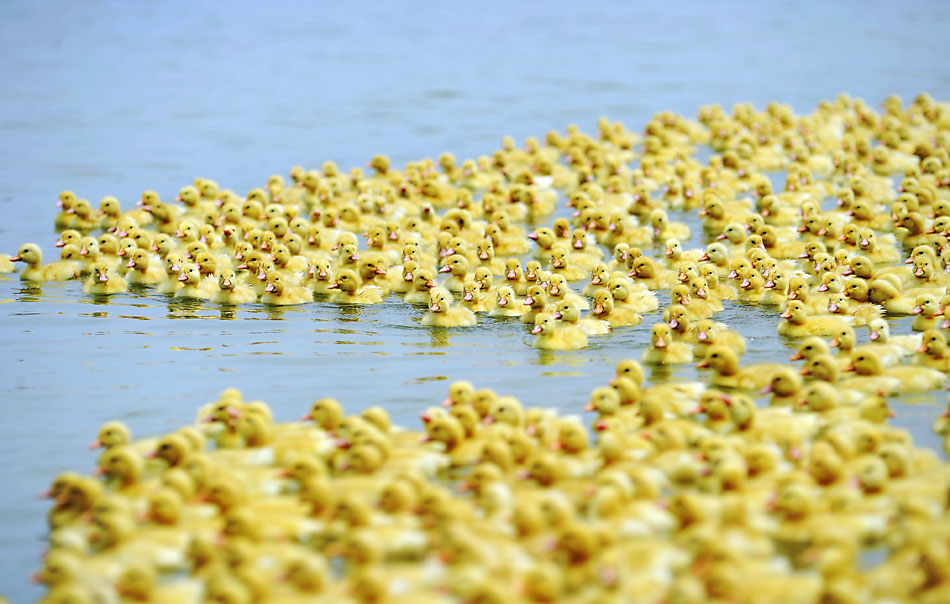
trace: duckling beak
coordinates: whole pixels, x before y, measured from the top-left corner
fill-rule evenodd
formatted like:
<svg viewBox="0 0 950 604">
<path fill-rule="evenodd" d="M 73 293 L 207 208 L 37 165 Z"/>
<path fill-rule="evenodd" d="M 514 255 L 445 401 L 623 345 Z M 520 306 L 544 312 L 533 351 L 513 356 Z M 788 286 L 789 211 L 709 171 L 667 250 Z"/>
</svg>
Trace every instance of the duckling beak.
<svg viewBox="0 0 950 604">
<path fill-rule="evenodd" d="M 541 333 L 542 329 L 540 325 L 535 325 L 532 329 L 530 333 L 533 335 L 536 335 Z"/>
<path fill-rule="evenodd" d="M 655 345 L 656 348 L 665 348 L 667 344 L 663 338 L 657 338 Z"/>
<path fill-rule="evenodd" d="M 842 369 L 841 371 L 844 372 L 854 372 L 855 368 L 853 364 L 849 364 L 849 365 Z"/>
<path fill-rule="evenodd" d="M 697 340 L 700 341 L 706 341 L 708 338 L 708 333 L 704 331 L 700 331 L 697 336 Z"/>
<path fill-rule="evenodd" d="M 790 312 L 791 311 L 786 310 L 779 316 L 782 318 L 787 319 L 791 317 L 792 316 Z"/>
<path fill-rule="evenodd" d="M 534 298 L 530 296 L 529 296 L 525 298 L 524 303 L 525 306 L 531 306 L 534 302 Z"/>
<path fill-rule="evenodd" d="M 558 320 L 559 320 L 562 318 L 562 314 L 558 311 L 557 310 L 554 314 L 554 318 Z"/>
<path fill-rule="evenodd" d="M 327 289 L 337 289 L 339 288 L 339 284 L 335 282 L 333 282 L 327 285 Z"/>
<path fill-rule="evenodd" d="M 509 270 L 505 276 L 509 279 L 514 279 L 518 276 L 517 275 L 515 270 Z"/>
<path fill-rule="evenodd" d="M 106 282 L 108 281 L 108 277 L 107 273 L 102 272 L 97 279 L 101 282 Z"/>
<path fill-rule="evenodd" d="M 678 320 L 672 318 L 669 322 L 670 328 L 674 329 L 678 328 L 679 324 Z"/>
<path fill-rule="evenodd" d="M 797 352 L 789 358 L 792 361 L 802 360 L 804 358 L 801 352 Z"/>
<path fill-rule="evenodd" d="M 773 392 L 775 390 L 774 389 L 771 383 L 761 389 L 760 392 L 762 394 L 768 394 Z"/>
<path fill-rule="evenodd" d="M 869 339 L 873 342 L 873 341 L 877 341 L 880 337 L 880 336 L 879 332 L 875 331 L 871 331 L 869 335 Z"/>
<path fill-rule="evenodd" d="M 709 362 L 705 360 L 704 360 L 697 363 L 696 368 L 700 368 L 700 369 L 709 367 Z"/>
<path fill-rule="evenodd" d="M 603 313 L 604 311 L 604 306 L 601 304 L 595 304 L 593 311 L 593 314 L 598 315 Z"/>
<path fill-rule="evenodd" d="M 451 272 L 451 267 L 447 265 L 446 265 L 441 268 L 440 268 L 438 272 L 441 273 L 447 273 Z"/>
<path fill-rule="evenodd" d="M 22 261 L 22 259 L 19 254 L 15 256 L 11 257 L 10 260 L 15 262 L 18 261 Z"/>
<path fill-rule="evenodd" d="M 104 446 L 104 444 L 98 438 L 90 443 L 89 448 L 91 450 L 99 448 Z"/>
<path fill-rule="evenodd" d="M 273 283 L 268 283 L 264 289 L 265 292 L 273 292 L 275 289 Z"/>
<path fill-rule="evenodd" d="M 920 314 L 922 313 L 922 309 L 920 305 L 916 305 L 912 310 L 912 314 Z"/>
<path fill-rule="evenodd" d="M 133 268 L 135 265 L 135 263 L 133 259 L 130 259 L 128 263 L 126 264 L 126 268 Z"/>
<path fill-rule="evenodd" d="M 441 306 L 437 303 L 433 303 L 430 307 L 430 311 L 435 312 L 440 312 L 441 310 Z"/>
<path fill-rule="evenodd" d="M 928 352 L 929 348 L 927 344 L 925 343 L 921 343 L 921 345 L 917 348 L 916 352 L 919 353 L 924 353 Z"/>
</svg>

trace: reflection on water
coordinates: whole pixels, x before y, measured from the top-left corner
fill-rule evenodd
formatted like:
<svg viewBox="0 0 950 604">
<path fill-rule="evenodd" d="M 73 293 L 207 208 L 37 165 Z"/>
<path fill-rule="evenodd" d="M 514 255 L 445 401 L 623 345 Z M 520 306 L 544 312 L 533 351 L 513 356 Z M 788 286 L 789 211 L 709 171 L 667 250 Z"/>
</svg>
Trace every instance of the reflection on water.
<svg viewBox="0 0 950 604">
<path fill-rule="evenodd" d="M 30 282 L 24 282 L 20 287 L 14 290 L 15 295 L 17 300 L 21 302 L 36 302 L 40 301 L 43 295 L 43 290 L 41 284 Z"/>
<path fill-rule="evenodd" d="M 448 347 L 450 342 L 449 334 L 450 330 L 449 328 L 439 327 L 436 327 L 428 329 L 430 347 L 439 348 Z"/>
</svg>

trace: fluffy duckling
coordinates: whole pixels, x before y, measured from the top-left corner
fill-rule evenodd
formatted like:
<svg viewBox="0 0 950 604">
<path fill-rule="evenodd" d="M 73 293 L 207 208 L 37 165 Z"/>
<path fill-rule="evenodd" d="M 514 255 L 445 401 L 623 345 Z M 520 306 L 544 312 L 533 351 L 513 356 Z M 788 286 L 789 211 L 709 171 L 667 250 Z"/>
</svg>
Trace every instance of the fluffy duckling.
<svg viewBox="0 0 950 604">
<path fill-rule="evenodd" d="M 651 212 L 649 218 L 654 241 L 664 241 L 671 238 L 682 240 L 687 240 L 691 238 L 691 232 L 688 226 L 683 223 L 670 221 L 668 215 L 663 209 L 657 208 Z"/>
<path fill-rule="evenodd" d="M 669 289 L 675 285 L 678 281 L 676 273 L 670 270 L 659 267 L 653 259 L 645 256 L 640 256 L 634 260 L 631 270 L 627 277 L 629 277 L 653 290 L 664 289 Z"/>
<path fill-rule="evenodd" d="M 886 351 L 901 357 L 911 354 L 917 350 L 921 344 L 921 339 L 920 334 L 893 336 L 890 335 L 888 323 L 882 318 L 869 321 L 869 338 L 870 342 L 869 346 L 878 347 L 883 351 Z"/>
<path fill-rule="evenodd" d="M 598 319 L 582 319 L 580 315 L 580 311 L 576 303 L 571 300 L 564 300 L 557 305 L 554 316 L 561 324 L 568 325 L 577 326 L 584 330 L 589 336 L 600 335 L 605 335 L 610 332 L 610 324 L 605 321 Z"/>
<path fill-rule="evenodd" d="M 950 350 L 947 346 L 946 340 L 943 334 L 939 331 L 931 329 L 932 330 L 925 330 L 921 337 L 921 344 L 912 360 L 912 364 L 936 369 L 945 373 L 950 372 Z"/>
<path fill-rule="evenodd" d="M 656 323 L 651 330 L 651 344 L 644 352 L 641 359 L 644 363 L 665 365 L 689 363 L 694 359 L 691 347 L 687 343 L 674 341 L 671 328 L 668 323 Z"/>
<path fill-rule="evenodd" d="M 601 321 L 605 321 L 612 327 L 634 326 L 642 323 L 642 315 L 627 307 L 619 308 L 615 307 L 613 296 L 607 289 L 601 288 L 593 293 L 594 302 L 591 317 Z"/>
<path fill-rule="evenodd" d="M 108 267 L 105 263 L 97 262 L 94 268 L 93 272 L 83 285 L 83 292 L 87 294 L 100 295 L 106 295 L 125 292 L 128 290 L 128 284 L 123 277 L 110 271 Z"/>
<path fill-rule="evenodd" d="M 255 302 L 257 298 L 255 291 L 249 286 L 238 281 L 236 274 L 233 269 L 227 269 L 220 271 L 218 278 L 218 291 L 215 292 L 211 300 L 219 304 L 232 305 Z"/>
<path fill-rule="evenodd" d="M 152 261 L 152 257 L 146 250 L 138 249 L 131 253 L 130 259 L 125 266 L 130 270 L 126 274 L 126 279 L 130 285 L 151 285 L 162 283 L 166 278 L 166 273 L 163 267 L 158 263 Z"/>
<path fill-rule="evenodd" d="M 311 290 L 305 287 L 288 283 L 280 271 L 273 271 L 268 274 L 266 286 L 260 300 L 261 304 L 276 305 L 294 305 L 306 303 L 313 301 L 313 294 Z"/>
<path fill-rule="evenodd" d="M 883 376 L 897 378 L 900 383 L 900 392 L 923 392 L 943 387 L 947 383 L 948 377 L 939 371 L 925 367 L 909 366 L 904 365 L 885 368 L 878 353 L 871 349 L 856 350 L 852 357 L 851 366 L 844 370 L 853 371 L 859 376 Z"/>
<path fill-rule="evenodd" d="M 659 302 L 654 292 L 645 287 L 633 284 L 625 277 L 613 277 L 608 283 L 607 288 L 613 297 L 616 308 L 625 308 L 638 313 L 646 313 L 659 309 Z"/>
<path fill-rule="evenodd" d="M 729 329 L 725 324 L 716 322 L 710 319 L 702 319 L 697 321 L 694 327 L 697 352 L 702 351 L 703 357 L 708 347 L 716 345 L 723 345 L 733 349 L 739 355 L 744 354 L 746 350 L 745 338 L 739 333 Z"/>
<path fill-rule="evenodd" d="M 524 277 L 522 267 L 520 261 L 516 258 L 508 258 L 505 263 L 504 284 L 510 287 L 517 295 L 522 296 L 527 292 L 528 284 Z"/>
<path fill-rule="evenodd" d="M 842 318 L 830 316 L 812 316 L 804 303 L 799 300 L 790 300 L 781 316 L 783 320 L 778 325 L 777 329 L 779 334 L 794 337 L 802 337 L 811 335 L 828 336 L 833 334 L 850 323 Z"/>
<path fill-rule="evenodd" d="M 936 297 L 930 294 L 921 294 L 915 297 L 915 305 L 911 311 L 915 316 L 911 328 L 916 331 L 925 331 L 939 328 L 940 323 L 943 321 L 943 310 L 941 309 Z"/>
<path fill-rule="evenodd" d="M 432 272 L 427 269 L 418 269 L 414 274 L 412 281 L 412 290 L 406 293 L 403 298 L 406 303 L 417 305 L 424 304 L 428 304 L 430 290 L 436 286 Z"/>
<path fill-rule="evenodd" d="M 518 300 L 514 290 L 507 284 L 496 289 L 496 294 L 495 306 L 489 311 L 489 315 L 493 317 L 521 317 L 529 312 L 529 308 L 524 305 L 523 301 Z"/>
<path fill-rule="evenodd" d="M 715 373 L 710 381 L 713 386 L 720 387 L 760 390 L 770 383 L 773 373 L 783 365 L 772 363 L 758 363 L 740 368 L 737 355 L 735 351 L 725 346 L 718 345 L 709 347 L 704 360 L 697 364 L 698 368 L 711 368 Z"/>
<path fill-rule="evenodd" d="M 376 304 L 381 302 L 383 298 L 383 291 L 377 286 L 361 286 L 358 275 L 352 269 L 342 269 L 337 275 L 336 279 L 327 288 L 331 290 L 337 290 L 331 296 L 329 301 L 334 303 L 355 304 Z"/>
<path fill-rule="evenodd" d="M 576 281 L 584 279 L 589 275 L 584 268 L 572 264 L 569 256 L 568 249 L 562 246 L 555 246 L 551 256 L 551 269 L 553 274 L 557 274 L 562 276 L 568 281 Z"/>
<path fill-rule="evenodd" d="M 459 293 L 463 291 L 466 277 L 468 273 L 469 265 L 464 256 L 457 254 L 453 254 L 446 259 L 446 264 L 438 271 L 441 273 L 447 273 L 450 275 L 441 283 L 441 287 L 453 293 Z"/>
<path fill-rule="evenodd" d="M 188 298 L 209 300 L 212 299 L 217 289 L 217 280 L 213 278 L 209 278 L 203 277 L 197 264 L 193 263 L 189 263 L 182 266 L 177 280 L 183 285 L 175 291 L 175 298 Z"/>
<path fill-rule="evenodd" d="M 23 262 L 27 265 L 21 272 L 20 276 L 22 280 L 47 282 L 45 281 L 63 281 L 78 278 L 78 274 L 75 265 L 53 263 L 42 266 L 42 253 L 39 246 L 32 243 L 22 245 L 16 255 L 10 258 L 10 262 Z"/>
<path fill-rule="evenodd" d="M 535 324 L 530 333 L 537 336 L 532 344 L 535 348 L 553 350 L 578 350 L 586 347 L 588 342 L 587 334 L 579 327 L 568 325 L 558 325 L 553 314 L 543 312 L 538 314 L 535 319 Z"/>
<path fill-rule="evenodd" d="M 464 285 L 459 305 L 474 312 L 489 312 L 494 306 L 491 294 L 484 293 L 479 287 L 478 283 L 473 280 L 469 280 Z"/>
<path fill-rule="evenodd" d="M 422 319 L 422 324 L 429 326 L 450 327 L 475 325 L 477 319 L 470 309 L 452 305 L 452 294 L 447 290 L 437 286 L 430 291 L 429 310 Z"/>
<path fill-rule="evenodd" d="M 526 313 L 521 316 L 521 322 L 527 324 L 533 325 L 536 315 L 541 312 L 548 312 L 553 313 L 556 309 L 556 304 L 548 304 L 545 289 L 539 285 L 534 285 L 528 288 L 523 304 L 528 309 Z"/>
</svg>

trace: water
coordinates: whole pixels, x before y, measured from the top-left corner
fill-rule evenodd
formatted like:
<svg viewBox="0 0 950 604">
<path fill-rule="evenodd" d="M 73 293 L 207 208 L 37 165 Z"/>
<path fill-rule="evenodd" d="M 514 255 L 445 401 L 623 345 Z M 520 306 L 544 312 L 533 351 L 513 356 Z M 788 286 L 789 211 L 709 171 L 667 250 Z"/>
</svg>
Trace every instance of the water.
<svg viewBox="0 0 950 604">
<path fill-rule="evenodd" d="M 96 203 L 105 194 L 117 195 L 127 206 L 149 187 L 169 198 L 196 176 L 207 176 L 240 193 L 261 185 L 269 174 L 333 159 L 343 168 L 364 164 L 374 153 L 388 153 L 396 164 L 451 150 L 459 159 L 493 151 L 506 133 L 520 140 L 574 123 L 591 132 L 597 115 L 607 115 L 637 131 L 654 112 L 667 108 L 691 116 L 701 104 L 780 100 L 805 113 L 843 90 L 876 105 L 892 92 L 908 100 L 921 91 L 950 99 L 950 68 L 945 63 L 950 4 L 940 2 L 732 3 L 393 3 L 135 3 L 92 1 L 0 4 L 0 141 L 0 249 L 11 254 L 24 241 L 37 241 L 52 255 L 55 195 L 67 187 Z M 252 305 L 235 310 L 177 303 L 147 292 L 98 300 L 83 295 L 78 282 L 25 288 L 15 276 L 0 278 L 0 398 L 0 453 L 6 461 L 0 470 L 0 592 L 15 602 L 34 601 L 43 591 L 28 585 L 27 574 L 39 566 L 47 505 L 33 496 L 61 469 L 91 470 L 96 457 L 84 448 L 103 421 L 123 418 L 139 436 L 166 431 L 193 420 L 195 409 L 229 385 L 270 403 L 279 419 L 297 418 L 317 396 L 337 396 L 351 410 L 382 403 L 401 424 L 416 426 L 415 414 L 443 397 L 451 380 L 463 378 L 534 403 L 576 413 L 622 358 L 639 357 L 656 317 L 597 341 L 580 353 L 546 353 L 529 348 L 523 326 L 487 318 L 471 329 L 431 330 L 415 324 L 421 313 L 392 299 L 377 307 L 359 308 L 320 304 L 278 310 Z M 746 307 L 731 307 L 718 318 L 751 337 L 744 363 L 786 357 L 791 349 L 773 333 L 775 317 Z M 941 398 L 935 395 L 897 406 L 900 424 L 912 430 L 918 442 L 935 446 L 929 427 Z M 696 379 L 692 366 L 671 370 L 672 379 Z"/>
</svg>

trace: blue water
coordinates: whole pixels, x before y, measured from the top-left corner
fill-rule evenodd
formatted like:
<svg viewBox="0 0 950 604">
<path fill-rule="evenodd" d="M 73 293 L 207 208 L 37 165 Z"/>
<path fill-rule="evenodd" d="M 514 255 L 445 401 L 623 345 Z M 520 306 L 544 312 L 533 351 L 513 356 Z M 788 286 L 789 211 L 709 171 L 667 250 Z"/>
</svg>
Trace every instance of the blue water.
<svg viewBox="0 0 950 604">
<path fill-rule="evenodd" d="M 331 158 L 345 169 L 385 152 L 398 164 L 452 150 L 461 159 L 491 152 L 508 133 L 520 141 L 575 122 L 588 132 L 601 114 L 639 130 L 654 112 L 667 108 L 691 116 L 702 104 L 783 101 L 802 113 L 843 91 L 877 105 L 891 92 L 908 100 L 921 91 L 949 100 L 950 2 L 679 2 L 281 3 L 89 2 L 3 2 L 0 14 L 0 250 L 12 254 L 22 242 L 37 241 L 52 255 L 54 201 L 67 187 L 96 203 L 103 195 L 117 195 L 127 207 L 146 188 L 169 198 L 199 175 L 242 193 L 297 164 L 313 167 Z M 385 403 L 400 423 L 415 426 L 415 413 L 442 398 L 451 379 L 467 378 L 534 403 L 576 412 L 622 357 L 639 357 L 655 315 L 635 329 L 617 332 L 580 353 L 541 353 L 527 346 L 522 326 L 487 319 L 471 330 L 427 330 L 414 323 L 420 312 L 394 301 L 362 311 L 322 304 L 278 311 L 252 305 L 230 314 L 210 305 L 184 306 L 151 294 L 118 296 L 104 304 L 81 294 L 78 282 L 25 290 L 15 275 L 0 282 L 0 422 L 0 569 L 0 592 L 15 602 L 35 601 L 43 592 L 26 582 L 42 551 L 46 505 L 33 497 L 63 468 L 92 469 L 95 457 L 84 448 L 104 420 L 122 417 L 139 435 L 156 434 L 192 421 L 195 409 L 229 385 L 269 402 L 280 419 L 296 418 L 317 396 L 338 396 L 350 410 Z M 747 362 L 788 355 L 788 347 L 774 335 L 774 317 L 737 307 L 720 318 L 753 337 Z M 912 429 L 919 443 L 934 444 L 928 429 L 940 401 L 933 397 L 899 409 L 901 424 Z M 673 379 L 694 379 L 689 368 L 674 370 Z"/>
</svg>

